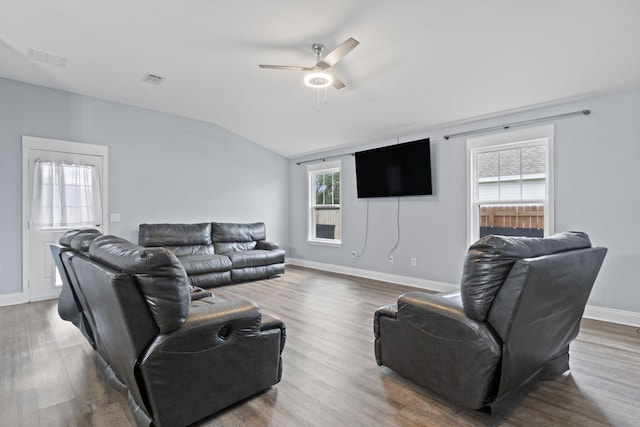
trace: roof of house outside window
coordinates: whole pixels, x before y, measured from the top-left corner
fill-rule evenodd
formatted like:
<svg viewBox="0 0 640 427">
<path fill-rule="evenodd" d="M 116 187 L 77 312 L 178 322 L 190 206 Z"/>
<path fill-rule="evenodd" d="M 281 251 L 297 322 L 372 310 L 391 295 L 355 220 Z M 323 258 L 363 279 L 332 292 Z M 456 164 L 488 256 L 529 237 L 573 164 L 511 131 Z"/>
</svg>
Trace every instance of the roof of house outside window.
<svg viewBox="0 0 640 427">
<path fill-rule="evenodd" d="M 478 154 L 479 178 L 517 175 L 544 174 L 546 169 L 546 148 L 543 146 L 534 146 L 528 147 L 488 152 Z M 520 163 L 522 159 L 522 168 Z"/>
</svg>

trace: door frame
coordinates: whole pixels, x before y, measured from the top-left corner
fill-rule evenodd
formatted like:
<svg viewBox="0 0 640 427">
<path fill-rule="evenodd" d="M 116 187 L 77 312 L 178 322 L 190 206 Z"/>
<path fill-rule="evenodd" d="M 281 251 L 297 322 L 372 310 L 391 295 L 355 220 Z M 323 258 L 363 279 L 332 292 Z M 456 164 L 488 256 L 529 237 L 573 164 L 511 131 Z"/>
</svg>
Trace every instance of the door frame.
<svg viewBox="0 0 640 427">
<path fill-rule="evenodd" d="M 40 150 L 56 152 L 100 156 L 102 157 L 101 191 L 102 205 L 102 227 L 104 235 L 108 233 L 108 191 L 108 146 L 60 140 L 22 135 L 22 142 L 22 298 L 23 302 L 31 302 L 29 290 L 30 269 L 29 260 L 30 247 L 29 212 L 31 202 L 30 197 L 31 193 L 29 188 L 30 178 L 30 154 L 32 150 Z"/>
</svg>

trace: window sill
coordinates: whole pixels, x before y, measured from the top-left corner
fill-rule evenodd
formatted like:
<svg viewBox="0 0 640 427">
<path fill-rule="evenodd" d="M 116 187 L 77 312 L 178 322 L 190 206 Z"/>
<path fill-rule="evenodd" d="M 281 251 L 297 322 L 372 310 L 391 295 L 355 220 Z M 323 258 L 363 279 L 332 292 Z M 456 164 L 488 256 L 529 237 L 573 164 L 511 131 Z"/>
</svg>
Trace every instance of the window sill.
<svg viewBox="0 0 640 427">
<path fill-rule="evenodd" d="M 328 246 L 337 247 L 341 247 L 343 243 L 339 240 L 319 239 L 307 239 L 307 243 L 315 245 Z"/>
</svg>

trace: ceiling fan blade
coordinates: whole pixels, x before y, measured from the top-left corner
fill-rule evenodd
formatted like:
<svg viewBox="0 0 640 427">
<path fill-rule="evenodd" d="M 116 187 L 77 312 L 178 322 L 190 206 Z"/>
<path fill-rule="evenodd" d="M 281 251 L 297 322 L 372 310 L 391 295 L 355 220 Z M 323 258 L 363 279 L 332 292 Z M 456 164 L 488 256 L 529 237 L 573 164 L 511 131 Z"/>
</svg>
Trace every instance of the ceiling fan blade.
<svg viewBox="0 0 640 427">
<path fill-rule="evenodd" d="M 332 86 L 336 89 L 341 89 L 345 87 L 346 86 L 335 74 L 331 73 L 333 77 L 333 81 Z"/>
<path fill-rule="evenodd" d="M 265 69 L 275 69 L 282 70 L 303 71 L 310 71 L 314 68 L 310 67 L 295 66 L 275 65 L 269 65 L 259 64 L 259 67 Z"/>
<path fill-rule="evenodd" d="M 326 55 L 323 59 L 316 64 L 316 66 L 322 69 L 326 69 L 334 65 L 359 44 L 359 41 L 355 40 L 355 39 L 351 37 L 345 41 L 333 50 Z"/>
</svg>

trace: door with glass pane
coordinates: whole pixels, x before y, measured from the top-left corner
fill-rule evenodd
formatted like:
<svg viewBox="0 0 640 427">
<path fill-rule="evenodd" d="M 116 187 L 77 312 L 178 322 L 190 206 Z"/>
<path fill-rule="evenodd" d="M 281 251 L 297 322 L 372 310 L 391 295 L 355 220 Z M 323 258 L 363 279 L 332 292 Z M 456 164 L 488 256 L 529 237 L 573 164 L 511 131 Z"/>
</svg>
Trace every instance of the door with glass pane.
<svg viewBox="0 0 640 427">
<path fill-rule="evenodd" d="M 95 228 L 104 232 L 106 209 L 104 202 L 106 198 L 103 176 L 106 161 L 104 153 L 90 154 L 94 147 L 102 147 L 97 151 L 102 152 L 106 147 L 60 141 L 53 141 L 41 149 L 38 144 L 27 150 L 28 181 L 27 210 L 27 247 L 24 259 L 28 300 L 33 301 L 58 297 L 61 289 L 61 281 L 52 258 L 49 245 L 58 240 L 68 229 L 85 228 Z"/>
</svg>

